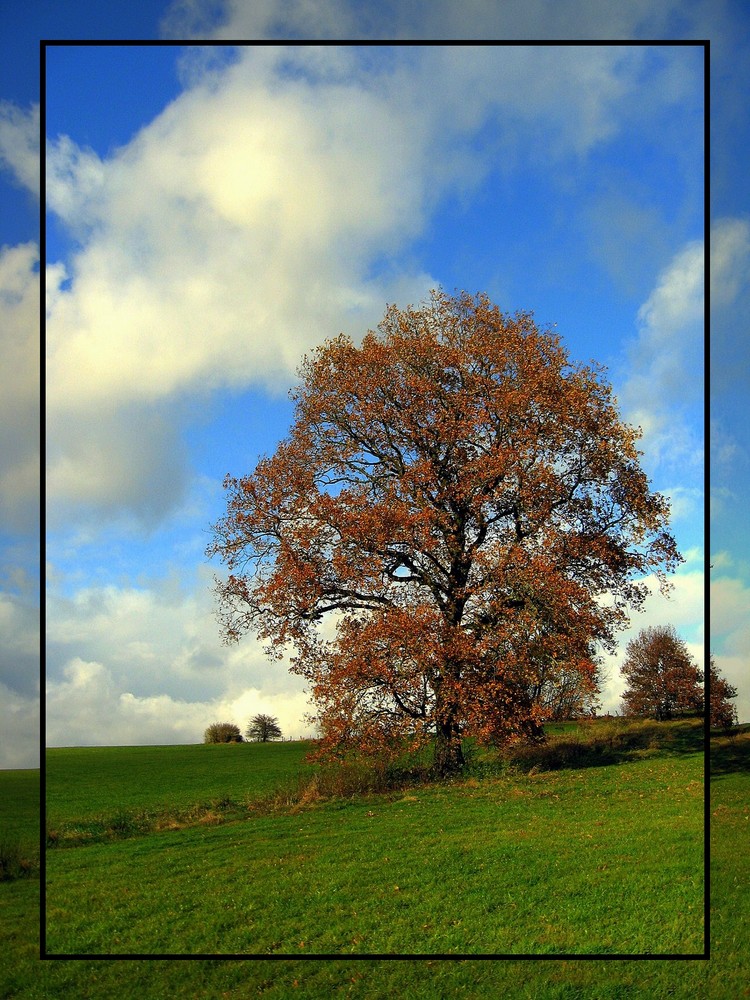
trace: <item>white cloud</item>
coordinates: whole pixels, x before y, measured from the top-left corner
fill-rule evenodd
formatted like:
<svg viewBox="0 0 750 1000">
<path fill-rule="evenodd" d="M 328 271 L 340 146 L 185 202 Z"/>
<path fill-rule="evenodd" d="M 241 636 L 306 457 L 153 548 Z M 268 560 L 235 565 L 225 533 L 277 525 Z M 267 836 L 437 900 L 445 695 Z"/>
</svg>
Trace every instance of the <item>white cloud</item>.
<svg viewBox="0 0 750 1000">
<path fill-rule="evenodd" d="M 45 189 L 47 209 L 58 215 L 75 233 L 84 235 L 88 226 L 95 223 L 97 214 L 95 205 L 98 197 L 102 194 L 105 178 L 104 164 L 93 150 L 79 148 L 68 136 L 60 136 L 54 143 L 47 141 Z"/>
<path fill-rule="evenodd" d="M 72 515 L 79 517 L 87 511 L 106 516 L 110 521 L 135 516 L 141 528 L 152 529 L 185 500 L 188 488 L 188 469 L 186 449 L 174 417 L 170 418 L 160 406 L 136 406 L 132 404 L 82 407 L 76 415 L 65 411 L 57 417 L 53 430 L 48 435 L 46 493 L 56 501 L 48 509 L 48 526 L 56 529 Z"/>
<path fill-rule="evenodd" d="M 666 347 L 672 347 L 676 335 L 680 335 L 686 326 L 703 321 L 703 287 L 704 253 L 702 240 L 691 243 L 678 253 L 666 271 L 661 275 L 657 286 L 639 311 L 638 318 L 644 328 L 642 348 L 653 358 L 660 358 Z"/>
<path fill-rule="evenodd" d="M 39 436 L 39 378 L 40 364 L 39 301 L 38 248 L 34 243 L 0 248 L 0 525 L 6 530 L 34 531 L 38 522 L 40 469 Z"/>
<path fill-rule="evenodd" d="M 360 38 L 409 39 L 498 38 L 502 39 L 623 38 L 637 37 L 640 28 L 647 37 L 660 37 L 671 11 L 681 7 L 677 0 L 657 7 L 649 0 L 609 3 L 595 0 L 506 0 L 501 4 L 478 0 L 465 0 L 460 4 L 447 0 L 383 0 L 376 6 L 340 0 L 256 0 L 252 3 L 241 0 L 174 0 L 163 21 L 163 32 L 170 37 L 212 37 L 217 39 L 290 37 L 343 39 Z"/>
<path fill-rule="evenodd" d="M 86 220 L 92 235 L 69 267 L 71 288 L 53 288 L 48 327 L 48 404 L 56 410 L 92 403 L 158 399 L 188 389 L 255 384 L 287 387 L 304 351 L 344 327 L 377 322 L 389 297 L 421 297 L 434 279 L 417 271 L 386 283 L 368 281 L 367 272 L 374 257 L 395 253 L 422 225 L 426 197 L 424 140 L 406 108 L 396 107 L 381 95 L 356 85 L 311 85 L 276 78 L 267 58 L 252 51 L 218 77 L 187 90 L 125 148 L 105 163 L 74 149 L 68 139 L 50 147 L 51 205 L 63 216 Z"/>
<path fill-rule="evenodd" d="M 750 276 L 750 222 L 746 219 L 734 217 L 717 220 L 712 227 L 711 232 L 710 280 L 712 309 L 726 307 L 735 301 L 741 290 L 746 289 Z"/>
<path fill-rule="evenodd" d="M 47 739 L 57 745 L 104 743 L 198 742 L 208 723 L 226 718 L 244 727 L 250 715 L 265 710 L 278 717 L 287 736 L 300 736 L 310 731 L 302 718 L 309 710 L 302 680 L 288 672 L 288 662 L 269 662 L 260 646 L 250 637 L 237 646 L 222 646 L 215 617 L 208 569 L 202 566 L 192 581 L 193 591 L 186 590 L 184 577 L 157 581 L 149 587 L 88 586 L 64 597 L 59 588 L 70 583 L 60 576 L 48 598 L 47 659 Z"/>
<path fill-rule="evenodd" d="M 38 768 L 40 756 L 39 736 L 40 714 L 38 697 L 28 697 L 0 682 L 0 729 L 2 733 L 0 744 L 0 769 L 18 768 Z"/>
<path fill-rule="evenodd" d="M 703 374 L 703 292 L 704 252 L 702 241 L 693 241 L 680 250 L 660 276 L 654 289 L 638 311 L 639 334 L 629 347 L 626 374 L 617 393 L 627 420 L 643 429 L 642 446 L 649 466 L 668 465 L 681 471 L 688 467 L 701 468 L 705 456 L 702 437 L 685 418 L 686 407 L 702 398 Z"/>
<path fill-rule="evenodd" d="M 11 171 L 18 183 L 27 189 L 38 198 L 40 185 L 40 160 L 39 137 L 40 120 L 39 105 L 34 105 L 26 111 L 3 99 L 0 103 L 0 164 Z"/>
<path fill-rule="evenodd" d="M 715 656 L 717 667 L 721 675 L 737 688 L 738 696 L 735 702 L 740 722 L 750 722 L 750 630 L 750 591 L 745 580 L 735 577 L 723 576 L 711 581 L 711 643 Z M 723 560 L 720 553 L 715 562 L 715 568 L 722 568 Z"/>
<path fill-rule="evenodd" d="M 39 692 L 39 671 L 40 653 L 39 630 L 39 609 L 33 606 L 25 597 L 0 590 L 0 635 L 3 639 L 0 643 L 0 681 L 20 693 L 27 695 Z"/>
<path fill-rule="evenodd" d="M 65 270 L 53 263 L 48 326 L 48 404 L 55 409 L 104 401 L 157 399 L 188 388 L 258 384 L 287 386 L 303 351 L 343 328 L 358 333 L 381 318 L 384 302 L 419 299 L 437 279 L 400 263 L 397 271 L 372 278 L 372 266 L 395 258 L 420 231 L 444 192 L 477 183 L 497 149 L 471 147 L 470 138 L 495 112 L 504 112 L 496 138 L 511 163 L 520 155 L 548 164 L 562 156 L 581 155 L 618 129 L 617 103 L 636 88 L 641 55 L 634 50 L 512 48 L 503 52 L 462 47 L 420 49 L 373 69 L 355 49 L 243 48 L 236 62 L 192 85 L 127 146 L 104 162 L 63 136 L 49 143 L 48 192 L 52 210 L 90 233 L 84 247 Z"/>
<path fill-rule="evenodd" d="M 386 302 L 417 302 L 441 279 L 416 266 L 408 251 L 447 192 L 466 194 L 493 165 L 551 167 L 583 156 L 622 127 L 622 107 L 639 92 L 644 53 L 632 48 L 433 47 L 385 50 L 376 57 L 359 47 L 250 47 L 239 49 L 235 58 L 192 68 L 187 89 L 124 147 L 103 159 L 64 136 L 49 137 L 47 188 L 49 203 L 82 244 L 67 262 L 50 261 L 47 272 L 47 404 L 49 416 L 49 505 L 80 503 L 87 516 L 130 510 L 143 521 L 166 510 L 151 474 L 160 455 L 170 459 L 179 483 L 178 419 L 169 434 L 152 409 L 198 392 L 251 386 L 286 389 L 304 352 L 342 329 L 357 336 L 380 320 Z M 341 10 L 335 5 L 297 10 L 323 20 Z"/>
<path fill-rule="evenodd" d="M 246 687 L 233 695 L 197 701 L 165 694 L 139 696 L 122 689 L 110 670 L 101 663 L 74 658 L 64 667 L 62 679 L 48 682 L 46 704 L 47 746 L 88 745 L 150 745 L 201 742 L 205 728 L 214 721 L 235 722 L 243 732 L 250 718 L 260 711 L 276 717 L 285 737 L 296 739 L 311 735 L 311 727 L 303 721 L 310 708 L 305 694 L 299 691 L 273 695 L 252 687 Z"/>
</svg>

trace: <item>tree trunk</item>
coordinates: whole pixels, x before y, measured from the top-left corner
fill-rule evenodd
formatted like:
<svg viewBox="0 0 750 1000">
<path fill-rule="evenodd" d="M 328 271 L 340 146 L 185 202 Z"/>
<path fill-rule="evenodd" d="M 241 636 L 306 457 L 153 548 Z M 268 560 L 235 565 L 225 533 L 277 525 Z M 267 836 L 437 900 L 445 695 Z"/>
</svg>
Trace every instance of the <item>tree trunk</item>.
<svg viewBox="0 0 750 1000">
<path fill-rule="evenodd" d="M 446 777 L 461 772 L 465 764 L 462 748 L 462 741 L 458 725 L 452 720 L 437 722 L 437 728 L 433 770 L 438 777 Z"/>
</svg>

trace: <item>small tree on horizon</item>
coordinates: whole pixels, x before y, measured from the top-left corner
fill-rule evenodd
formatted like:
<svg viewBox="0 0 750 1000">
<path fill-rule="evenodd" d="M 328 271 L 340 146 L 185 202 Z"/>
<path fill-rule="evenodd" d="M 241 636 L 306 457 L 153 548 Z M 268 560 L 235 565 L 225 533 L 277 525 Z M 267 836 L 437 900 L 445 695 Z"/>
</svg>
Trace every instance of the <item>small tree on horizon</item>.
<svg viewBox="0 0 750 1000">
<path fill-rule="evenodd" d="M 623 699 L 624 715 L 652 717 L 660 721 L 667 720 L 682 712 L 702 710 L 704 704 L 703 673 L 691 657 L 686 644 L 678 635 L 673 626 L 653 626 L 642 629 L 627 645 L 625 660 L 620 670 L 628 683 Z"/>
<path fill-rule="evenodd" d="M 709 721 L 712 728 L 728 729 L 738 724 L 737 708 L 729 701 L 737 697 L 737 689 L 726 681 L 719 673 L 715 663 L 713 653 L 710 657 L 709 669 L 710 673 L 709 686 Z"/>
<path fill-rule="evenodd" d="M 250 720 L 246 730 L 246 735 L 247 739 L 257 742 L 267 742 L 282 738 L 282 732 L 278 724 L 278 718 L 265 714 L 258 714 Z"/>
<path fill-rule="evenodd" d="M 238 743 L 244 741 L 239 727 L 235 724 L 226 722 L 216 722 L 208 726 L 205 731 L 203 742 L 207 744 L 232 743 Z"/>
</svg>

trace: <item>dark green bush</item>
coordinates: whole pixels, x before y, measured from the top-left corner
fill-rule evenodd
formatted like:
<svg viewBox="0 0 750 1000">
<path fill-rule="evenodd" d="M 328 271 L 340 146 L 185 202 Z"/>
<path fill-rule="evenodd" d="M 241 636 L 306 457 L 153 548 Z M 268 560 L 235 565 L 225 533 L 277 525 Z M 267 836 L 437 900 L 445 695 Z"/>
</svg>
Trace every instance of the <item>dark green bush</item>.
<svg viewBox="0 0 750 1000">
<path fill-rule="evenodd" d="M 217 722 L 208 726 L 205 730 L 203 742 L 207 744 L 234 743 L 238 743 L 243 741 L 242 735 L 238 726 L 232 723 L 224 722 Z"/>
<path fill-rule="evenodd" d="M 38 871 L 38 863 L 30 856 L 30 852 L 24 849 L 19 840 L 5 839 L 0 842 L 0 882 L 10 881 L 21 878 L 34 876 Z"/>
</svg>

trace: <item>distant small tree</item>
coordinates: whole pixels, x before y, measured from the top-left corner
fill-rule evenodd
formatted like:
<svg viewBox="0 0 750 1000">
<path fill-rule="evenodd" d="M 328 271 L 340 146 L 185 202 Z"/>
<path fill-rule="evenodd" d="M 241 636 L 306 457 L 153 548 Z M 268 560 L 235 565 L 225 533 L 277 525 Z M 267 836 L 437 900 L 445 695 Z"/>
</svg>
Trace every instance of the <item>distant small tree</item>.
<svg viewBox="0 0 750 1000">
<path fill-rule="evenodd" d="M 590 660 L 586 663 L 578 662 L 574 664 L 547 660 L 536 664 L 536 681 L 531 687 L 532 702 L 542 707 L 546 718 L 556 721 L 590 716 L 594 716 L 601 703 L 599 696 L 603 682 L 607 678 L 603 675 L 601 664 L 592 651 Z"/>
<path fill-rule="evenodd" d="M 626 647 L 626 657 L 621 670 L 628 683 L 623 699 L 624 714 L 667 720 L 682 711 L 699 711 L 703 709 L 704 698 L 702 686 L 703 674 L 691 657 L 686 644 L 677 634 L 673 626 L 656 626 L 643 629 Z"/>
<path fill-rule="evenodd" d="M 710 725 L 714 728 L 728 729 L 737 724 L 738 720 L 737 713 L 735 706 L 730 704 L 730 700 L 737 697 L 737 690 L 724 679 L 720 675 L 716 666 L 713 654 L 710 658 L 709 670 L 710 674 L 709 714 Z"/>
<path fill-rule="evenodd" d="M 282 738 L 282 733 L 278 723 L 278 719 L 266 714 L 259 714 L 251 719 L 246 730 L 246 736 L 248 740 L 252 740 L 258 742 L 266 742 Z"/>
<path fill-rule="evenodd" d="M 217 722 L 208 726 L 204 734 L 204 738 L 203 742 L 207 744 L 242 742 L 243 738 L 240 730 L 238 726 L 232 723 L 224 722 Z"/>
</svg>

